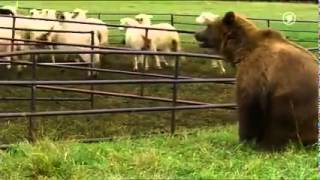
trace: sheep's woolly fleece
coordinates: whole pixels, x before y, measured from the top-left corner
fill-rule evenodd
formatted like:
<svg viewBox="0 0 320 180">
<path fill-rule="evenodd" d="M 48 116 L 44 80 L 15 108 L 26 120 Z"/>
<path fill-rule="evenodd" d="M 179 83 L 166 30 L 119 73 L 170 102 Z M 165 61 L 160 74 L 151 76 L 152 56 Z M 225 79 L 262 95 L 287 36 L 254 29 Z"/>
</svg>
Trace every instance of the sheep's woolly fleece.
<svg viewBox="0 0 320 180">
<path fill-rule="evenodd" d="M 203 12 L 200 14 L 201 15 L 197 17 L 196 20 L 197 23 L 206 25 L 213 22 L 215 20 L 220 16 L 215 14 L 214 14 L 210 12 Z"/>
</svg>

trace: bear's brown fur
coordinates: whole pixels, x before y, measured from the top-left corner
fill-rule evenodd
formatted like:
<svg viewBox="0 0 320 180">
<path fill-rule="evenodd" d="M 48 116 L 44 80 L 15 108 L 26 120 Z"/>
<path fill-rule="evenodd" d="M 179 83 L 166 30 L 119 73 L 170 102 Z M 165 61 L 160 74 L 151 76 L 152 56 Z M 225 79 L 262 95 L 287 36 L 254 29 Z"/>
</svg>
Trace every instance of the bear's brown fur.
<svg viewBox="0 0 320 180">
<path fill-rule="evenodd" d="M 212 48 L 224 56 L 226 60 L 237 66 L 236 85 L 236 90 L 239 120 L 239 131 L 240 141 L 250 141 L 254 140 L 257 144 L 267 149 L 277 149 L 282 147 L 290 141 L 299 142 L 305 145 L 315 144 L 317 140 L 317 100 L 318 96 L 317 87 L 317 66 L 315 57 L 305 49 L 287 40 L 279 33 L 273 30 L 260 30 L 251 22 L 241 15 L 229 11 L 225 16 L 216 20 L 209 25 L 206 30 L 196 33 L 194 38 L 203 43 L 201 47 L 208 47 Z"/>
</svg>

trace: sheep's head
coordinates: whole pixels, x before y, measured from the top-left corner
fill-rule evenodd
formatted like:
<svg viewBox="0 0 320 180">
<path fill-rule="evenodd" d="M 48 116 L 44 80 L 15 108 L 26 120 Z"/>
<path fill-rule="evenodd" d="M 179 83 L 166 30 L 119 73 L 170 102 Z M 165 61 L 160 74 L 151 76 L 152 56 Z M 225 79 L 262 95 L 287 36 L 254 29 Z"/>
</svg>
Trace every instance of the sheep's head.
<svg viewBox="0 0 320 180">
<path fill-rule="evenodd" d="M 219 16 L 211 13 L 209 12 L 202 12 L 204 13 L 200 13 L 202 14 L 196 18 L 196 22 L 200 24 L 207 25 L 211 23 L 216 20 Z"/>
<path fill-rule="evenodd" d="M 8 9 L 15 15 L 17 15 L 17 8 L 13 6 L 3 6 L 2 9 Z"/>
<path fill-rule="evenodd" d="M 147 25 L 151 25 L 151 19 L 154 17 L 151 15 L 143 14 L 139 14 L 135 16 L 135 20 L 139 22 L 140 24 Z"/>
<path fill-rule="evenodd" d="M 41 15 L 45 17 L 49 14 L 48 13 L 49 9 L 42 9 L 41 11 Z"/>
<path fill-rule="evenodd" d="M 47 16 L 50 17 L 56 17 L 56 10 L 51 9 L 47 11 Z"/>
<path fill-rule="evenodd" d="M 29 12 L 32 18 L 33 17 L 39 17 L 40 15 L 40 11 L 36 9 L 33 9 L 29 11 Z"/>
<path fill-rule="evenodd" d="M 85 10 L 77 8 L 73 10 L 73 14 L 72 18 L 86 18 L 87 16 L 86 15 L 88 11 L 89 10 Z"/>
<path fill-rule="evenodd" d="M 59 19 L 66 20 L 71 20 L 72 18 L 72 13 L 68 12 L 63 12 L 60 17 Z"/>
<path fill-rule="evenodd" d="M 126 17 L 127 18 L 124 18 L 120 19 L 120 25 L 129 26 L 138 26 L 139 24 L 135 19 Z M 121 27 L 119 27 L 119 30 L 124 30 L 127 28 Z"/>
<path fill-rule="evenodd" d="M 62 20 L 63 12 L 56 12 L 56 19 L 61 20 Z"/>
</svg>

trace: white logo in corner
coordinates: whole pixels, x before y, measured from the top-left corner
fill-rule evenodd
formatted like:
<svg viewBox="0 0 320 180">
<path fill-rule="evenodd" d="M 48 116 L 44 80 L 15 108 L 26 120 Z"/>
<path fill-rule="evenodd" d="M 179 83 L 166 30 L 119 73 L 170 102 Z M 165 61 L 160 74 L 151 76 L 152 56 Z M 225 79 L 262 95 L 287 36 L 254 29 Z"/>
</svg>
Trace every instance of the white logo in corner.
<svg viewBox="0 0 320 180">
<path fill-rule="evenodd" d="M 295 13 L 291 12 L 285 12 L 282 16 L 283 23 L 286 25 L 293 25 L 296 21 L 296 17 Z"/>
</svg>

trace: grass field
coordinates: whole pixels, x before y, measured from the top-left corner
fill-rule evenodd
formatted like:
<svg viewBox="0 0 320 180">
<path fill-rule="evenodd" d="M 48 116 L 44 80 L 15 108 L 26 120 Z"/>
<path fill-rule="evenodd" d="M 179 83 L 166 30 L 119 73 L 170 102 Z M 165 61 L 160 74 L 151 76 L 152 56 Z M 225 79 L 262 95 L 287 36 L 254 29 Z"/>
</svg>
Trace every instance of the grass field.
<svg viewBox="0 0 320 180">
<path fill-rule="evenodd" d="M 161 135 L 153 136 L 141 139 L 132 139 L 124 138 L 108 142 L 96 144 L 78 144 L 73 142 L 69 142 L 56 144 L 46 140 L 40 142 L 35 145 L 25 144 L 20 144 L 13 146 L 6 152 L 0 152 L 0 176 L 4 179 L 103 179 L 177 179 L 287 179 L 317 179 L 317 173 L 316 146 L 311 150 L 299 149 L 298 147 L 290 146 L 284 152 L 276 153 L 258 152 L 250 145 L 242 145 L 237 142 L 236 125 L 228 126 L 218 126 L 214 128 L 188 131 L 174 137 Z"/>
<path fill-rule="evenodd" d="M 102 12 L 109 13 L 151 13 L 163 13 L 186 14 L 190 14 L 197 15 L 204 11 L 209 11 L 221 15 L 228 11 L 235 11 L 243 14 L 249 17 L 256 18 L 282 19 L 282 15 L 286 12 L 290 11 L 295 13 L 297 17 L 297 20 L 317 20 L 317 8 L 316 4 L 286 3 L 250 2 L 198 1 L 90 1 L 90 4 L 86 1 L 80 1 L 75 3 L 74 1 L 63 1 L 63 3 L 58 1 L 19 1 L 19 6 L 24 7 L 49 8 L 65 11 L 70 11 L 77 7 L 89 10 L 90 13 Z M 286 26 L 281 22 L 271 22 L 271 27 L 275 29 L 284 30 L 302 30 L 317 31 L 317 23 L 296 23 L 290 26 Z M 306 33 L 286 32 L 285 34 L 295 40 L 317 40 L 317 33 Z M 101 16 L 102 19 L 111 24 L 119 24 L 119 19 L 127 15 L 108 15 L 106 16 Z M 202 28 L 201 26 L 176 24 L 175 26 L 179 29 L 197 30 Z M 194 17 L 180 17 L 178 16 L 174 18 L 176 22 L 181 22 L 194 23 Z M 158 15 L 154 17 L 155 22 L 159 21 L 162 22 L 164 21 L 169 22 L 171 17 Z M 317 46 L 316 42 L 303 42 L 303 46 L 313 47 Z M 266 21 L 255 21 L 259 26 L 265 28 L 266 26 Z M 1 4 L 15 5 L 15 1 L 4 1 L 7 3 L 0 3 Z M 194 42 L 192 37 L 185 35 L 183 37 L 188 40 Z M 111 35 L 122 35 L 117 31 L 111 31 Z M 119 42 L 118 37 L 115 41 Z"/>
<path fill-rule="evenodd" d="M 109 179 L 140 178 L 185 178 L 194 179 L 198 178 L 233 179 L 316 179 L 316 149 L 304 150 L 297 147 L 291 146 L 284 152 L 271 154 L 257 151 L 251 145 L 240 145 L 237 141 L 237 128 L 235 111 L 227 110 L 192 110 L 177 112 L 177 132 L 183 134 L 175 137 L 160 134 L 169 132 L 171 112 L 136 113 L 105 115 L 56 117 L 36 118 L 38 139 L 44 139 L 35 145 L 25 144 L 14 145 L 6 151 L 0 152 L 0 179 L 48 178 L 57 179 L 89 179 L 105 177 Z M 231 10 L 242 13 L 249 17 L 281 19 L 284 12 L 289 11 L 296 13 L 298 20 L 317 20 L 317 5 L 310 4 L 250 2 L 176 1 L 65 1 L 19 1 L 20 7 L 50 8 L 69 11 L 75 8 L 82 8 L 94 12 L 126 13 L 126 12 L 198 14 L 203 11 L 211 11 L 221 15 L 225 12 Z M 227 103 L 234 102 L 234 88 L 229 85 L 205 84 L 179 85 L 178 98 L 213 103 Z M 26 141 L 28 124 L 26 118 L 8 118 L 0 122 L 0 144 L 21 142 Z M 181 74 L 196 77 L 234 77 L 235 69 L 227 65 L 227 73 L 223 75 L 216 70 L 211 68 L 210 61 L 188 58 L 181 66 Z M 167 105 L 172 104 L 112 97 L 96 96 L 95 108 L 141 107 Z M 86 72 L 68 71 L 62 72 L 58 69 L 39 68 L 36 72 L 40 80 L 86 79 Z M 39 101 L 36 106 L 38 111 L 89 109 L 91 104 L 87 102 L 47 102 Z M 130 56 L 115 56 L 103 56 L 103 67 L 124 70 L 132 70 Z M 95 144 L 81 144 L 74 142 L 74 139 L 119 136 L 143 135 L 153 133 L 159 134 L 147 138 L 133 139 L 121 138 L 111 142 Z M 149 85 L 144 88 L 147 95 L 171 98 L 172 85 Z M 31 88 L 1 87 L 0 93 L 2 97 L 29 97 Z M 5 112 L 20 111 L 29 111 L 29 102 L 14 102 L 0 101 L 0 109 Z M 141 86 L 125 85 L 96 86 L 95 89 L 127 93 L 138 93 Z M 0 80 L 31 79 L 30 68 L 24 71 L 21 76 L 0 66 Z M 37 97 L 89 97 L 83 94 L 59 92 L 37 89 Z M 281 23 L 271 23 L 272 28 L 279 29 L 304 30 L 317 30 L 317 24 L 297 24 L 290 26 L 285 26 Z M 300 40 L 307 39 L 317 39 L 317 35 L 309 33 L 285 33 L 291 38 Z M 125 79 L 142 77 L 107 73 L 99 75 L 99 79 Z M 193 52 L 204 52 L 196 44 L 184 43 L 183 50 Z M 123 34 L 116 30 L 111 30 L 111 42 L 116 43 L 120 41 Z M 125 15 L 116 16 L 101 16 L 105 21 L 114 24 L 118 24 L 118 20 Z M 150 73 L 172 74 L 173 69 L 168 67 L 162 70 L 150 69 Z M 177 24 L 178 29 L 194 30 L 203 28 L 201 26 L 181 25 Z M 193 22 L 194 18 L 177 17 L 176 22 Z M 194 42 L 192 35 L 182 35 L 183 41 Z M 72 141 L 65 143 L 53 143 L 50 141 L 63 139 Z M 1 1 L 0 5 L 13 5 L 14 1 Z M 315 47 L 317 43 L 300 43 L 306 47 Z M 156 16 L 154 20 L 167 21 L 168 17 Z M 255 22 L 261 27 L 265 27 L 265 22 Z M 87 86 L 78 86 L 78 88 L 90 88 Z"/>
</svg>

